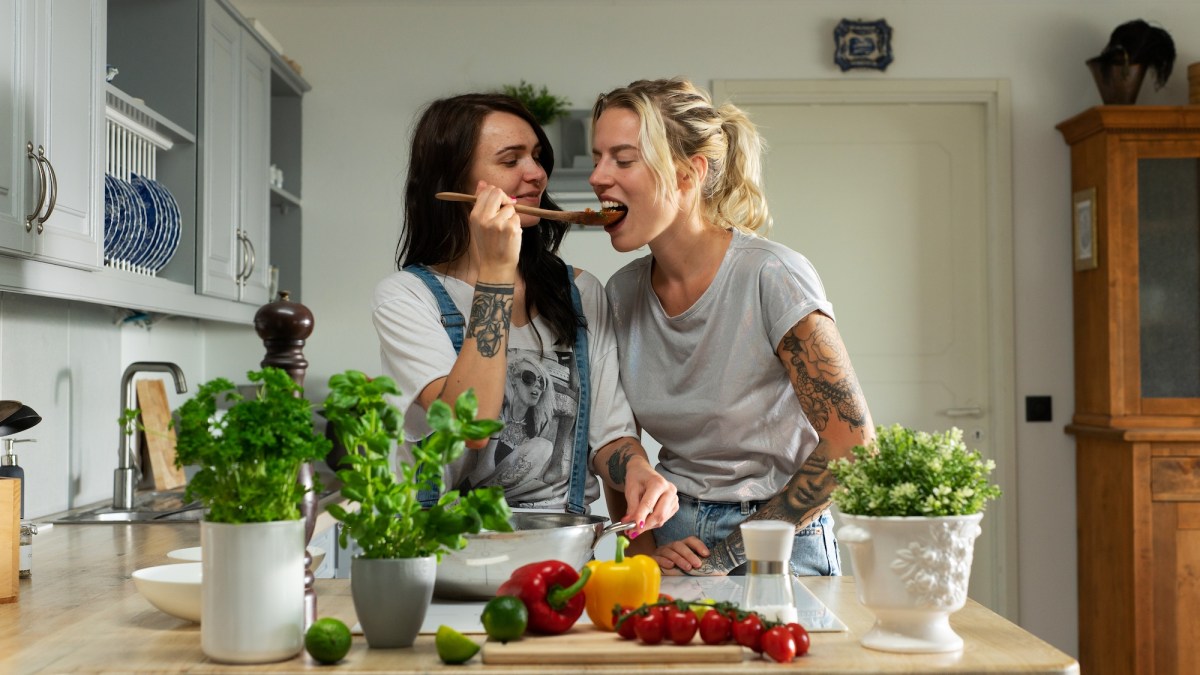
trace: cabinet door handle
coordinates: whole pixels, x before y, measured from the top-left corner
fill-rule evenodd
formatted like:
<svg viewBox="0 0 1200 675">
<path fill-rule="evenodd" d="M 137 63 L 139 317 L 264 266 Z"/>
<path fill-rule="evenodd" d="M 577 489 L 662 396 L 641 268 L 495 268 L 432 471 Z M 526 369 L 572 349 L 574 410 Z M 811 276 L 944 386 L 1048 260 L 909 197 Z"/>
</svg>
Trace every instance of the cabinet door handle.
<svg viewBox="0 0 1200 675">
<path fill-rule="evenodd" d="M 45 157 L 43 148 L 39 146 L 39 161 L 45 165 L 49 179 L 49 190 L 48 203 L 45 211 L 45 215 L 38 218 L 37 230 L 40 235 L 44 230 L 44 222 L 51 216 L 55 209 L 57 197 L 57 178 L 53 166 L 48 157 Z"/>
<path fill-rule="evenodd" d="M 32 143 L 28 141 L 27 146 L 27 158 L 32 161 L 37 170 L 39 181 L 39 194 L 36 206 L 33 212 L 26 216 L 26 232 L 32 231 L 34 219 L 38 217 L 42 210 L 45 202 L 47 190 L 47 179 L 41 162 L 38 157 L 33 151 L 34 147 Z M 39 151 L 43 150 L 39 146 Z"/>
<path fill-rule="evenodd" d="M 256 252 L 252 242 L 248 235 L 244 235 L 243 239 L 249 255 L 249 263 L 246 269 L 245 276 L 245 280 L 249 281 L 253 273 L 256 266 Z"/>
<path fill-rule="evenodd" d="M 235 277 L 235 281 L 238 285 L 242 284 L 247 262 L 247 250 L 245 244 L 245 238 L 242 231 L 239 227 L 235 232 L 240 252 L 240 258 Z"/>
</svg>

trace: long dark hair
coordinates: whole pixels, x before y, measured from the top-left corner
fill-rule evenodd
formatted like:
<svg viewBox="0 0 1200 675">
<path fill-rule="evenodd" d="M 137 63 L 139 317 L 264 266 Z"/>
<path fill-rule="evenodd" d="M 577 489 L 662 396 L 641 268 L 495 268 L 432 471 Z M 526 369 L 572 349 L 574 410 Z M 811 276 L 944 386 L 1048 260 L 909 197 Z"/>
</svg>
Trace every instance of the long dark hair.
<svg viewBox="0 0 1200 675">
<path fill-rule="evenodd" d="M 437 200 L 434 193 L 448 191 L 474 193 L 474 185 L 466 185 L 483 121 L 491 112 L 507 112 L 527 121 L 537 136 L 541 149 L 539 161 L 549 178 L 554 162 L 553 149 L 545 133 L 526 108 L 517 99 L 501 94 L 466 94 L 434 101 L 426 107 L 414 129 L 405 192 L 404 229 L 397 247 L 397 269 L 413 264 L 433 265 L 454 260 L 468 252 L 470 236 L 468 210 L 461 204 Z M 573 347 L 575 340 L 576 320 L 566 279 L 565 263 L 556 255 L 569 224 L 542 219 L 536 226 L 524 229 L 517 270 L 525 281 L 525 309 L 532 318 L 534 307 L 551 327 L 556 342 Z M 559 209 L 544 191 L 540 206 L 546 209 Z"/>
</svg>

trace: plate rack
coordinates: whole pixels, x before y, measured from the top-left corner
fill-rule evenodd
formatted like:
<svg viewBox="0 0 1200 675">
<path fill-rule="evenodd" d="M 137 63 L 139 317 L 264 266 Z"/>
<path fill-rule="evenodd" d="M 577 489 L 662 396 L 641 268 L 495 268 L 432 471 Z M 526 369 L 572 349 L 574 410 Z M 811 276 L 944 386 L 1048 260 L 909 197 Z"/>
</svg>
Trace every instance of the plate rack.
<svg viewBox="0 0 1200 675">
<path fill-rule="evenodd" d="M 169 152 L 178 142 L 195 143 L 195 137 L 148 107 L 139 99 L 135 99 L 109 83 L 106 87 L 105 171 L 108 175 L 129 182 L 134 174 L 153 180 L 157 179 L 157 158 L 159 152 Z M 134 264 L 118 255 L 112 257 L 106 249 L 104 257 L 105 266 L 148 276 L 155 276 L 157 272 L 149 268 Z"/>
</svg>

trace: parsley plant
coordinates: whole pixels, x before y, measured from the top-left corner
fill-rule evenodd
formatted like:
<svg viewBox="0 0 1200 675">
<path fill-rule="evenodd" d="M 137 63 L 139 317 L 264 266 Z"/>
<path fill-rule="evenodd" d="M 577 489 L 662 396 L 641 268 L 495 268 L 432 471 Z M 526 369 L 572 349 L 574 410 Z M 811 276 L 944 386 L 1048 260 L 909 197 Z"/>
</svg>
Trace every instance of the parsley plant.
<svg viewBox="0 0 1200 675">
<path fill-rule="evenodd" d="M 185 499 L 199 499 L 207 510 L 206 521 L 225 523 L 246 523 L 296 519 L 301 517 L 300 505 L 307 490 L 297 479 L 302 464 L 324 458 L 332 444 L 314 430 L 311 403 L 303 398 L 303 390 L 281 369 L 269 367 L 246 374 L 251 382 L 260 383 L 257 397 L 245 399 L 228 379 L 217 378 L 201 386 L 196 394 L 178 409 L 179 418 L 176 466 L 199 465 L 200 469 L 188 483 Z M 218 399 L 222 397 L 234 404 L 222 417 L 216 416 Z"/>
</svg>

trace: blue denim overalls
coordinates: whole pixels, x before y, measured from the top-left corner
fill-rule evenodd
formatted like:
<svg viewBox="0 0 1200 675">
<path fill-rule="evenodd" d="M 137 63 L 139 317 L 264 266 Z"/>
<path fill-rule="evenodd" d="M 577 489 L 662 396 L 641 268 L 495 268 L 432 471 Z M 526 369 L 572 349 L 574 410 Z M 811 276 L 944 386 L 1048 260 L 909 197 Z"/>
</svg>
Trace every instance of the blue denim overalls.
<svg viewBox="0 0 1200 675">
<path fill-rule="evenodd" d="M 579 378 L 579 397 L 566 510 L 570 513 L 582 514 L 587 512 L 587 506 L 584 502 L 587 479 L 590 395 L 587 323 L 572 267 L 568 264 L 566 268 L 574 311 L 577 318 L 576 338 L 574 349 L 576 371 Z M 442 323 L 450 338 L 456 353 L 460 351 L 464 340 L 466 321 L 435 274 L 423 265 L 415 264 L 403 268 L 420 278 L 432 292 L 438 304 Z M 439 495 L 434 491 L 420 491 L 419 500 L 427 506 L 436 503 Z"/>
</svg>

